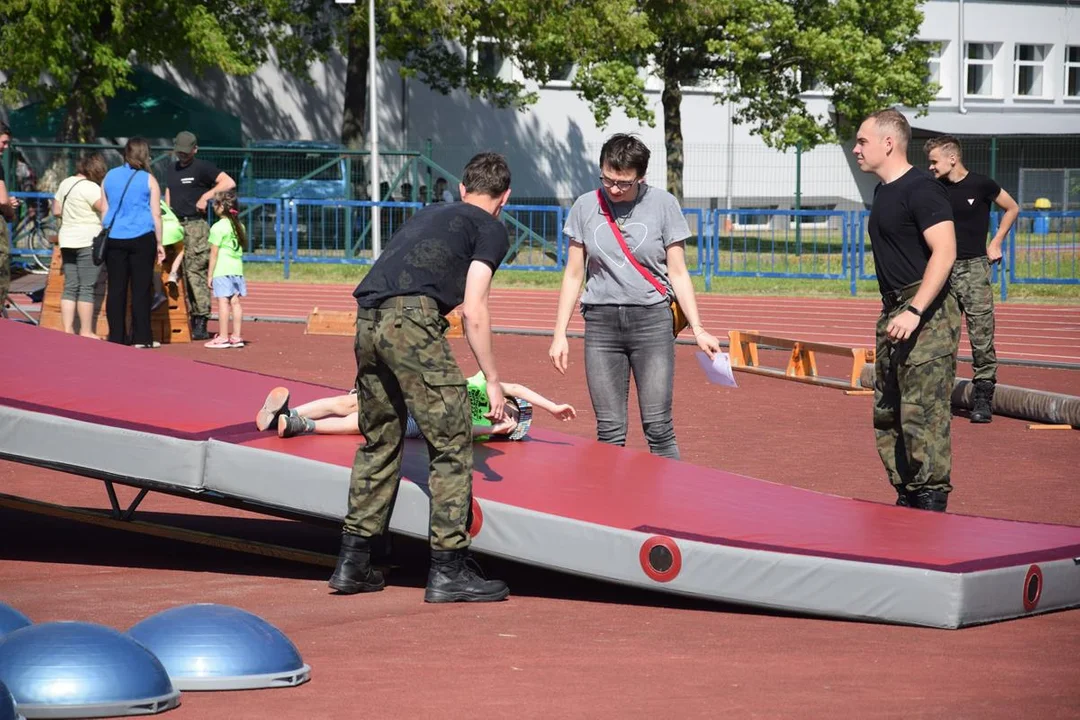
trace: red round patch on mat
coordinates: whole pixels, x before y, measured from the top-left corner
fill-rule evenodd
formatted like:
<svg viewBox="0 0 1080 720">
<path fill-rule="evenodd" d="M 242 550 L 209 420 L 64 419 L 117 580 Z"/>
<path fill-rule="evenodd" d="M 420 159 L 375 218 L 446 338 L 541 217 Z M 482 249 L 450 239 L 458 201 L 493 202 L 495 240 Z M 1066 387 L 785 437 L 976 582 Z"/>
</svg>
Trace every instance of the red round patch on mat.
<svg viewBox="0 0 1080 720">
<path fill-rule="evenodd" d="M 652 536 L 643 543 L 639 553 L 639 558 L 641 566 L 646 575 L 657 582 L 668 582 L 674 579 L 680 573 L 682 561 L 681 553 L 677 544 L 671 538 L 664 536 Z"/>
<path fill-rule="evenodd" d="M 1023 590 L 1023 602 L 1025 610 L 1029 612 L 1033 611 L 1037 608 L 1041 595 L 1043 587 L 1043 575 L 1041 570 L 1038 565 L 1032 565 L 1029 569 L 1025 578 Z"/>
<path fill-rule="evenodd" d="M 470 537 L 476 537 L 479 533 L 483 524 L 483 514 L 480 505 L 474 496 L 471 501 L 471 508 L 468 529 Z"/>
</svg>

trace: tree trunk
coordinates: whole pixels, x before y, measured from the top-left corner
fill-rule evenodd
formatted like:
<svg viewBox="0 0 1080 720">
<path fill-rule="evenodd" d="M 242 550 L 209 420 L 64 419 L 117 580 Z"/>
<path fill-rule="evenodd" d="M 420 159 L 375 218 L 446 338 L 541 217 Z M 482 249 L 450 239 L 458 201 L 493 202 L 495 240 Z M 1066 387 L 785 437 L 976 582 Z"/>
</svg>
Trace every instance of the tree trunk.
<svg viewBox="0 0 1080 720">
<path fill-rule="evenodd" d="M 66 105 L 66 112 L 57 135 L 57 142 L 85 144 L 95 142 L 97 129 L 106 114 L 106 101 L 102 99 L 93 97 L 93 89 L 96 83 L 93 79 L 81 73 L 70 92 Z"/>
<path fill-rule="evenodd" d="M 348 30 L 347 61 L 344 95 L 344 107 L 341 136 L 342 144 L 351 149 L 359 149 L 363 147 L 367 96 L 367 84 L 369 47 L 367 40 L 367 27 L 351 24 Z"/>
<path fill-rule="evenodd" d="M 667 189 L 681 204 L 683 200 L 683 171 L 684 167 L 683 144 L 683 135 L 681 127 L 681 109 L 682 91 L 678 81 L 665 72 L 662 98 L 665 145 L 667 161 Z"/>
</svg>

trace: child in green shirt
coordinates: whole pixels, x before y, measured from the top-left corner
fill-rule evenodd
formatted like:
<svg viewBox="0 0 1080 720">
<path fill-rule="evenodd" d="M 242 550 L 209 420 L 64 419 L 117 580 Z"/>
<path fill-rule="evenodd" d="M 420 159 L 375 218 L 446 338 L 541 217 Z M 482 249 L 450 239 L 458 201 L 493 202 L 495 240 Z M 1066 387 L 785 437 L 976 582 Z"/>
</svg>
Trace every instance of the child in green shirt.
<svg viewBox="0 0 1080 720">
<path fill-rule="evenodd" d="M 219 333 L 204 346 L 213 349 L 244 347 L 244 342 L 241 335 L 242 309 L 239 298 L 246 295 L 246 286 L 243 274 L 243 248 L 246 243 L 246 234 L 238 218 L 238 206 L 235 192 L 229 191 L 216 194 L 213 207 L 219 219 L 210 229 L 208 241 L 210 245 L 210 255 L 208 275 L 208 284 L 218 301 L 219 311 Z"/>
<path fill-rule="evenodd" d="M 288 388 L 278 387 L 271 391 L 255 419 L 258 430 L 277 429 L 278 435 L 283 438 L 312 433 L 317 434 L 352 435 L 361 433 L 358 426 L 358 401 L 355 392 L 343 395 L 319 399 L 292 409 L 288 407 L 289 393 Z M 507 400 L 507 420 L 495 426 L 483 415 L 489 411 L 484 374 L 480 372 L 467 380 L 473 438 L 482 441 L 496 436 L 518 441 L 526 436 L 531 425 L 533 405 L 542 408 L 561 421 L 569 421 L 576 417 L 576 410 L 569 404 L 555 402 L 524 386 L 514 383 L 499 383 Z M 410 415 L 407 419 L 406 438 L 423 438 L 420 429 Z"/>
</svg>

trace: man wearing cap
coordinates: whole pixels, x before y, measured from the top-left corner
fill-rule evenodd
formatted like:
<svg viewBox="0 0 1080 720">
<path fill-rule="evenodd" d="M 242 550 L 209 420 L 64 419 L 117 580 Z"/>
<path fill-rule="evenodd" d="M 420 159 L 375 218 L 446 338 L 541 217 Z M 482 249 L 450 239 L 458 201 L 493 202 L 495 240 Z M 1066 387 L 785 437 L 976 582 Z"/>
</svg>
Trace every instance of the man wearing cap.
<svg viewBox="0 0 1080 720">
<path fill-rule="evenodd" d="M 184 249 L 183 272 L 185 277 L 193 340 L 208 339 L 207 322 L 210 314 L 212 301 L 207 279 L 210 249 L 208 239 L 207 204 L 217 193 L 235 189 L 236 182 L 211 162 L 195 158 L 198 148 L 196 135 L 184 130 L 174 138 L 174 153 L 176 160 L 167 170 L 165 200 L 183 225 L 184 231 Z"/>
</svg>

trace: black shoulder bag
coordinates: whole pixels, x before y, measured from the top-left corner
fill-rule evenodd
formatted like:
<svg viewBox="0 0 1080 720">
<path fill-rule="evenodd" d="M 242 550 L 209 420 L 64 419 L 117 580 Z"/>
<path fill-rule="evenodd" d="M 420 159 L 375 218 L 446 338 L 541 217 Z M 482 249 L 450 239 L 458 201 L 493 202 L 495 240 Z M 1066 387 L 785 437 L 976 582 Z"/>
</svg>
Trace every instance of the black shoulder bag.
<svg viewBox="0 0 1080 720">
<path fill-rule="evenodd" d="M 124 198 L 128 189 L 132 181 L 139 171 L 135 170 L 127 182 L 114 212 L 113 218 L 108 227 L 103 229 L 93 240 L 93 251 L 92 258 L 94 265 L 99 266 L 104 263 L 108 247 L 108 240 L 111 229 L 117 218 Z"/>
</svg>

